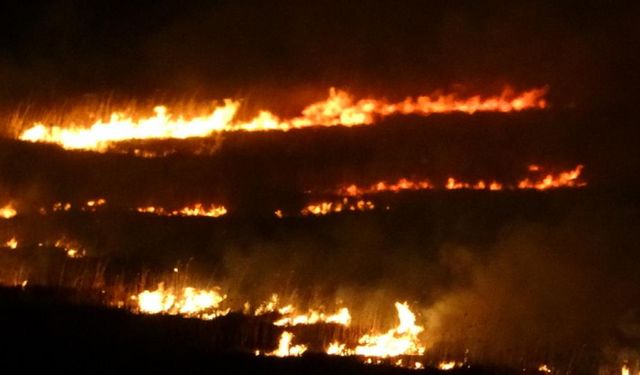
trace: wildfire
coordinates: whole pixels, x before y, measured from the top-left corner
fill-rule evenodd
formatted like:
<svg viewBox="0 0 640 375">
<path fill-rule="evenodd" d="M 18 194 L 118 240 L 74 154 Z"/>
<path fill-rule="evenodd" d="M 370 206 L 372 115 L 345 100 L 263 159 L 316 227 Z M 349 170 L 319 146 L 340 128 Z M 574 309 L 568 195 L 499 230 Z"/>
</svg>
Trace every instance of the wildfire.
<svg viewBox="0 0 640 375">
<path fill-rule="evenodd" d="M 184 207 L 178 210 L 168 211 L 161 207 L 150 206 L 137 208 L 137 212 L 144 213 L 153 214 L 161 216 L 194 216 L 219 217 L 224 215 L 227 213 L 227 209 L 223 205 L 218 206 L 213 204 L 208 207 L 206 207 L 200 203 L 197 203 L 193 205 Z"/>
<path fill-rule="evenodd" d="M 86 254 L 85 250 L 81 249 L 79 245 L 75 241 L 70 241 L 64 238 L 61 238 L 55 242 L 54 246 L 55 248 L 63 250 L 69 258 L 83 258 Z"/>
<path fill-rule="evenodd" d="M 350 202 L 346 197 L 342 201 L 334 202 L 322 202 L 309 205 L 300 211 L 303 216 L 313 215 L 315 216 L 326 215 L 332 213 L 337 213 L 345 211 L 369 211 L 374 209 L 375 205 L 371 201 L 365 200 L 359 200 L 355 202 Z"/>
<path fill-rule="evenodd" d="M 384 334 L 366 334 L 359 339 L 359 344 L 355 349 L 355 354 L 368 357 L 393 357 L 401 355 L 422 355 L 426 349 L 417 336 L 423 331 L 423 327 L 414 324 L 416 319 L 414 314 L 409 308 L 406 302 L 404 303 L 396 302 L 395 305 L 400 323 L 398 326 L 390 330 Z"/>
<path fill-rule="evenodd" d="M 303 354 L 307 350 L 307 346 L 303 345 L 292 345 L 292 341 L 294 337 L 292 333 L 285 331 L 281 335 L 279 342 L 278 348 L 273 352 L 267 354 L 267 355 L 280 357 L 295 356 L 299 356 Z"/>
<path fill-rule="evenodd" d="M 18 246 L 18 242 L 16 238 L 14 237 L 13 237 L 5 243 L 5 247 L 11 249 L 16 249 Z"/>
<path fill-rule="evenodd" d="M 290 119 L 282 119 L 268 111 L 260 111 L 256 117 L 245 122 L 235 119 L 241 101 L 228 99 L 205 115 L 189 117 L 183 114 L 170 114 L 166 106 L 156 106 L 152 117 L 134 118 L 123 113 L 112 113 L 108 121 L 99 120 L 88 127 L 72 123 L 65 126 L 36 123 L 18 136 L 23 141 L 56 143 L 67 149 L 82 149 L 105 152 L 112 143 L 131 140 L 160 139 L 183 139 L 195 137 L 204 137 L 216 132 L 243 131 L 284 131 L 315 126 L 351 126 L 372 124 L 383 117 L 396 114 L 408 115 L 412 114 L 425 116 L 435 113 L 461 112 L 471 114 L 481 111 L 506 112 L 546 108 L 547 104 L 545 100 L 546 88 L 534 89 L 519 93 L 507 88 L 498 96 L 484 98 L 478 95 L 467 98 L 460 98 L 455 94 L 436 94 L 420 96 L 416 98 L 409 97 L 399 103 L 391 103 L 384 99 L 365 98 L 357 100 L 350 94 L 345 91 L 331 88 L 327 99 L 310 105 L 303 109 L 301 116 Z"/>
<path fill-rule="evenodd" d="M 227 314 L 230 309 L 219 309 L 220 304 L 226 299 L 226 295 L 221 294 L 218 289 L 206 290 L 201 290 L 190 287 L 185 287 L 179 294 L 174 294 L 172 290 L 165 290 L 164 286 L 161 282 L 155 291 L 146 290 L 131 298 L 138 301 L 137 307 L 139 312 L 149 314 L 155 314 L 162 313 L 172 315 L 182 315 L 190 317 L 197 317 L 203 319 L 210 319 Z"/>
<path fill-rule="evenodd" d="M 579 178 L 584 167 L 583 165 L 579 165 L 571 171 L 564 171 L 557 175 L 548 174 L 537 180 L 524 179 L 518 183 L 518 188 L 523 189 L 531 189 L 544 190 L 563 187 L 581 187 L 587 184 L 579 180 Z M 542 170 L 539 167 L 536 171 Z"/>
<path fill-rule="evenodd" d="M 458 190 L 462 189 L 473 190 L 487 190 L 492 191 L 526 189 L 531 189 L 544 190 L 558 188 L 566 188 L 583 187 L 587 184 L 579 178 L 585 166 L 579 165 L 573 169 L 555 174 L 551 173 L 545 174 L 537 178 L 533 177 L 527 177 L 521 180 L 515 185 L 511 185 L 495 181 L 487 182 L 484 180 L 479 180 L 473 183 L 462 181 L 450 176 L 444 184 L 439 187 L 428 180 L 410 180 L 406 178 L 402 178 L 395 182 L 381 181 L 368 186 L 359 186 L 355 184 L 347 184 L 336 189 L 335 193 L 342 196 L 357 197 L 365 195 L 386 192 L 392 192 L 426 190 L 442 189 L 451 190 Z M 313 207 L 318 214 L 332 212 L 331 207 L 326 202 L 323 206 L 317 205 Z M 542 170 L 540 166 L 533 165 L 528 168 L 528 172 L 535 172 L 539 175 Z"/>
<path fill-rule="evenodd" d="M 285 326 L 306 325 L 322 323 L 332 323 L 345 326 L 349 326 L 351 320 L 351 316 L 348 308 L 344 307 L 337 312 L 333 314 L 328 315 L 322 312 L 313 309 L 305 314 L 295 314 L 295 309 L 292 308 L 284 311 L 286 312 L 282 318 L 274 322 L 274 325 L 279 326 Z"/>
<path fill-rule="evenodd" d="M 0 217 L 5 219 L 9 219 L 17 215 L 17 211 L 13 206 L 10 202 L 3 207 L 0 207 Z"/>
</svg>

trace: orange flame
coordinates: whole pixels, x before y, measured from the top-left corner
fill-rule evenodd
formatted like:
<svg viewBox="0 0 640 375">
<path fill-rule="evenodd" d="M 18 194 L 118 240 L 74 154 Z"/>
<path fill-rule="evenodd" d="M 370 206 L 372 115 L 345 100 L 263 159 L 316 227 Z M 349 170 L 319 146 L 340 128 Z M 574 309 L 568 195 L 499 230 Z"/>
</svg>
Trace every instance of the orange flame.
<svg viewBox="0 0 640 375">
<path fill-rule="evenodd" d="M 137 212 L 144 213 L 153 214 L 161 216 L 197 216 L 212 217 L 216 218 L 227 214 L 227 210 L 224 206 L 210 205 L 207 209 L 202 203 L 197 203 L 193 205 L 184 207 L 178 210 L 170 211 L 166 210 L 162 207 L 150 206 L 136 208 Z"/>
<path fill-rule="evenodd" d="M 520 111 L 527 109 L 544 109 L 547 105 L 545 100 L 546 88 L 534 89 L 517 94 L 510 89 L 504 89 L 501 95 L 485 98 L 478 96 L 462 99 L 455 94 L 422 96 L 415 98 L 408 98 L 398 103 L 390 103 L 386 100 L 369 98 L 356 100 L 348 92 L 331 88 L 327 99 L 307 106 L 302 112 L 301 116 L 290 119 L 282 119 L 268 111 L 262 111 L 250 121 L 242 122 L 235 119 L 241 102 L 228 99 L 204 116 L 187 117 L 181 114 L 170 114 L 166 106 L 157 106 L 153 109 L 156 115 L 135 119 L 122 113 L 113 113 L 108 121 L 99 120 L 88 127 L 72 123 L 66 126 L 37 123 L 20 134 L 19 139 L 26 141 L 56 143 L 67 149 L 81 149 L 105 152 L 112 143 L 131 140 L 160 139 L 184 139 L 196 137 L 204 137 L 216 132 L 241 131 L 268 131 L 275 130 L 284 131 L 315 126 L 346 126 L 369 125 L 386 116 L 397 114 L 407 115 L 412 114 L 426 116 L 435 113 L 461 112 L 471 114 L 481 111 L 502 112 Z"/>
<path fill-rule="evenodd" d="M 0 217 L 5 219 L 9 219 L 17 215 L 17 210 L 15 209 L 11 203 L 10 203 L 1 208 L 0 206 Z"/>
</svg>

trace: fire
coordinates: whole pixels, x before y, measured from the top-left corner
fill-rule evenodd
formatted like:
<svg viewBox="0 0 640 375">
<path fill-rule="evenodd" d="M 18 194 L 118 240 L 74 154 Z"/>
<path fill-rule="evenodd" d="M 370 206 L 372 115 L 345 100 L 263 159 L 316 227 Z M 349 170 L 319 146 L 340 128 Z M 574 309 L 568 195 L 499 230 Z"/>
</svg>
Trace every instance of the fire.
<svg viewBox="0 0 640 375">
<path fill-rule="evenodd" d="M 18 246 L 18 242 L 16 238 L 14 237 L 13 237 L 5 243 L 5 247 L 11 249 L 16 249 Z"/>
<path fill-rule="evenodd" d="M 107 201 L 103 198 L 99 198 L 95 200 L 90 200 L 86 202 L 84 207 L 81 207 L 83 211 L 87 210 L 93 212 L 95 212 L 97 208 L 105 205 Z M 70 204 L 69 207 L 70 209 Z"/>
<path fill-rule="evenodd" d="M 630 370 L 628 365 L 626 364 L 624 364 L 621 369 L 621 375 L 630 375 Z"/>
<path fill-rule="evenodd" d="M 471 114 L 481 111 L 500 112 L 520 111 L 527 109 L 544 109 L 547 105 L 545 100 L 546 88 L 533 89 L 518 94 L 507 88 L 500 95 L 484 98 L 478 95 L 467 98 L 460 98 L 455 94 L 436 94 L 420 96 L 416 98 L 409 97 L 399 103 L 391 103 L 384 99 L 367 98 L 358 100 L 345 91 L 331 88 L 327 99 L 310 105 L 303 109 L 301 116 L 290 119 L 282 119 L 268 111 L 262 110 L 251 120 L 244 122 L 235 119 L 241 101 L 227 99 L 205 115 L 188 117 L 183 114 L 171 114 L 165 106 L 156 106 L 152 117 L 134 118 L 123 113 L 113 113 L 108 121 L 99 120 L 87 127 L 72 122 L 66 126 L 54 125 L 46 125 L 40 122 L 20 134 L 19 139 L 32 142 L 56 143 L 67 149 L 80 149 L 106 152 L 112 143 L 131 140 L 162 139 L 183 139 L 195 137 L 205 137 L 217 132 L 242 131 L 285 131 L 315 126 L 346 126 L 369 125 L 386 116 L 397 114 L 406 115 L 412 114 L 425 116 L 436 113 L 461 112 Z"/>
<path fill-rule="evenodd" d="M 527 177 L 521 180 L 515 185 L 511 185 L 493 180 L 489 183 L 484 180 L 479 180 L 473 183 L 462 181 L 450 176 L 443 185 L 438 186 L 426 179 L 420 180 L 411 180 L 406 178 L 402 178 L 395 182 L 380 181 L 368 186 L 359 186 L 355 184 L 347 184 L 336 189 L 334 194 L 351 197 L 358 197 L 369 194 L 388 192 L 393 192 L 443 189 L 450 190 L 458 190 L 462 189 L 471 190 L 485 190 L 494 191 L 524 189 L 532 189 L 543 190 L 559 188 L 568 188 L 583 187 L 587 185 L 580 177 L 584 166 L 580 164 L 573 169 L 556 174 L 547 174 L 537 178 Z M 306 209 L 317 215 L 337 211 L 332 209 L 328 202 L 323 205 L 308 206 L 315 210 Z M 528 172 L 540 172 L 543 168 L 533 165 L 528 168 Z"/>
<path fill-rule="evenodd" d="M 281 315 L 280 319 L 276 320 L 273 324 L 277 326 L 284 326 L 307 325 L 322 323 L 331 323 L 345 326 L 349 326 L 351 322 L 351 316 L 348 308 L 344 307 L 339 309 L 336 313 L 331 314 L 327 314 L 321 311 L 323 309 L 311 309 L 306 313 L 299 314 L 294 306 L 289 304 L 279 308 L 279 296 L 275 293 L 270 296 L 269 300 L 261 303 L 255 311 L 254 315 L 258 316 L 276 312 Z"/>
<path fill-rule="evenodd" d="M 460 367 L 464 364 L 451 360 L 453 361 L 442 361 L 438 363 L 437 367 L 441 370 L 446 371 L 454 369 L 457 367 Z"/>
<path fill-rule="evenodd" d="M 584 167 L 583 165 L 578 165 L 572 170 L 568 171 L 564 171 L 556 175 L 552 174 L 548 174 L 537 180 L 524 179 L 518 183 L 518 188 L 523 189 L 531 189 L 544 190 L 563 187 L 581 187 L 587 184 L 579 180 L 581 174 Z M 539 171 L 542 169 L 536 166 L 535 171 Z"/>
<path fill-rule="evenodd" d="M 416 319 L 414 314 L 406 303 L 395 302 L 395 305 L 398 315 L 400 323 L 397 327 L 390 329 L 386 334 L 366 334 L 359 339 L 359 344 L 355 349 L 355 354 L 370 357 L 393 357 L 401 355 L 421 355 L 425 352 L 425 347 L 419 340 L 418 336 L 424 328 L 415 324 Z"/>
<path fill-rule="evenodd" d="M 79 244 L 74 241 L 70 241 L 65 238 L 61 238 L 55 242 L 54 247 L 63 250 L 69 258 L 81 258 L 86 255 L 86 251 L 82 249 Z"/>
<path fill-rule="evenodd" d="M 161 207 L 150 206 L 137 208 L 136 211 L 142 213 L 154 214 L 161 216 L 194 216 L 219 217 L 227 214 L 227 209 L 221 205 L 220 206 L 212 204 L 208 207 L 205 207 L 202 203 L 197 203 L 193 205 L 184 207 L 178 210 L 169 211 Z"/>
<path fill-rule="evenodd" d="M 17 210 L 13 207 L 14 206 L 10 203 L 0 208 L 0 217 L 5 219 L 9 219 L 17 215 Z"/>
<path fill-rule="evenodd" d="M 280 357 L 295 356 L 299 356 L 303 354 L 308 348 L 304 345 L 292 345 L 292 341 L 294 337 L 292 333 L 285 331 L 280 336 L 278 348 L 273 352 L 267 354 L 267 355 Z"/>
<path fill-rule="evenodd" d="M 203 319 L 210 319 L 227 314 L 230 309 L 219 309 L 220 304 L 226 299 L 226 295 L 221 294 L 218 289 L 206 290 L 201 290 L 190 287 L 186 287 L 178 294 L 174 294 L 172 290 L 165 290 L 164 286 L 161 282 L 155 291 L 146 290 L 131 298 L 138 301 L 137 308 L 139 312 L 149 314 L 155 314 L 162 313 L 172 315 L 182 315 L 192 317 L 197 317 Z"/>
<path fill-rule="evenodd" d="M 305 314 L 295 314 L 295 309 L 292 308 L 285 310 L 282 318 L 274 322 L 274 325 L 279 326 L 284 326 L 307 325 L 322 323 L 332 323 L 345 326 L 349 326 L 351 320 L 351 316 L 348 308 L 344 307 L 337 312 L 329 315 L 319 311 L 311 309 Z"/>
<path fill-rule="evenodd" d="M 321 202 L 309 205 L 300 211 L 303 216 L 313 215 L 315 216 L 326 215 L 332 213 L 339 213 L 345 211 L 369 211 L 374 209 L 375 205 L 371 201 L 365 200 L 359 200 L 355 202 L 350 202 L 346 197 L 342 201 L 336 202 Z"/>
<path fill-rule="evenodd" d="M 548 373 L 552 373 L 552 371 L 551 367 L 546 364 L 542 364 L 538 367 L 538 371 L 541 372 Z"/>
</svg>

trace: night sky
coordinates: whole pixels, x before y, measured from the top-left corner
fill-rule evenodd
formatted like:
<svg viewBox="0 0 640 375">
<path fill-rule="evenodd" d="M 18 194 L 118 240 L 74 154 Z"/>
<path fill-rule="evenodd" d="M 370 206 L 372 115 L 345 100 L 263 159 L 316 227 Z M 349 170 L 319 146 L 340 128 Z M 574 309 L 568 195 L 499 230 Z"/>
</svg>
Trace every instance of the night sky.
<svg viewBox="0 0 640 375">
<path fill-rule="evenodd" d="M 490 1 L 429 2 L 412 0 L 351 2 L 339 1 L 179 1 L 165 0 L 125 2 L 57 1 L 3 2 L 0 11 L 0 98 L 6 106 L 31 100 L 56 100 L 106 94 L 132 97 L 200 95 L 207 99 L 230 96 L 251 97 L 272 108 L 281 106 L 283 101 L 295 105 L 335 84 L 359 93 L 401 97 L 461 86 L 475 92 L 498 92 L 506 83 L 521 89 L 549 84 L 551 102 L 560 107 L 595 109 L 634 107 L 634 93 L 638 86 L 640 5 L 635 2 L 614 1 L 560 2 Z"/>
</svg>

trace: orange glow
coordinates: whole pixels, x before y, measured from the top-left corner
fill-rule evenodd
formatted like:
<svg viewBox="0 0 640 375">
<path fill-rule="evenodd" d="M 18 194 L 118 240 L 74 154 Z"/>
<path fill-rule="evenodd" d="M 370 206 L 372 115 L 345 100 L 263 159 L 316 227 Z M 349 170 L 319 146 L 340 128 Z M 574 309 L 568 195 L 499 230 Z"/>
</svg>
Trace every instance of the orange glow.
<svg viewBox="0 0 640 375">
<path fill-rule="evenodd" d="M 552 174 L 547 174 L 538 179 L 532 180 L 527 178 L 519 182 L 518 188 L 523 189 L 532 189 L 543 190 L 566 187 L 582 187 L 586 185 L 586 183 L 579 180 L 579 178 L 583 169 L 583 165 L 579 165 L 571 171 L 564 171 L 556 175 Z M 536 171 L 542 171 L 539 167 Z"/>
<path fill-rule="evenodd" d="M 15 209 L 11 203 L 10 203 L 1 208 L 0 206 L 0 217 L 5 219 L 9 219 L 17 215 L 17 210 Z"/>
<path fill-rule="evenodd" d="M 303 354 L 308 348 L 304 345 L 292 345 L 292 341 L 294 337 L 292 333 L 285 331 L 280 336 L 278 348 L 273 352 L 267 354 L 267 355 L 280 357 L 295 356 L 299 356 Z"/>
<path fill-rule="evenodd" d="M 178 210 L 168 211 L 161 207 L 149 206 L 136 208 L 137 212 L 150 214 L 154 214 L 160 216 L 192 216 L 217 217 L 227 214 L 227 209 L 223 206 L 211 205 L 207 208 L 199 202 L 193 205 L 184 207 Z"/>
<path fill-rule="evenodd" d="M 473 183 L 462 181 L 450 176 L 441 188 L 448 190 L 488 190 L 493 191 L 523 189 L 533 189 L 542 190 L 558 188 L 570 188 L 583 187 L 587 185 L 584 181 L 580 180 L 581 173 L 584 168 L 584 165 L 578 165 L 574 169 L 561 172 L 557 174 L 544 174 L 537 178 L 527 177 L 519 181 L 515 186 L 495 181 L 487 182 L 484 180 L 479 180 Z M 426 190 L 433 190 L 439 188 L 428 180 L 410 180 L 406 178 L 402 178 L 394 183 L 385 181 L 381 181 L 368 186 L 360 186 L 353 184 L 347 184 L 335 190 L 335 194 L 350 197 L 358 197 L 369 194 L 388 192 L 392 192 Z M 336 211 L 326 202 L 324 206 L 320 205 L 313 206 L 314 210 L 320 214 Z M 541 174 L 542 169 L 540 166 L 532 165 L 527 169 L 531 173 Z"/>
<path fill-rule="evenodd" d="M 146 290 L 131 298 L 137 301 L 137 308 L 140 313 L 153 314 L 162 313 L 172 315 L 181 315 L 209 320 L 219 316 L 226 315 L 230 309 L 219 309 L 220 304 L 226 299 L 226 295 L 221 294 L 218 289 L 206 290 L 199 290 L 192 287 L 186 287 L 182 289 L 180 293 L 175 293 L 171 290 L 165 290 L 164 286 L 161 282 L 155 291 Z"/>
<path fill-rule="evenodd" d="M 425 347 L 419 340 L 418 336 L 424 328 L 415 324 L 416 319 L 414 314 L 409 308 L 407 303 L 402 303 L 396 302 L 395 305 L 399 319 L 399 325 L 384 334 L 366 334 L 359 339 L 359 344 L 355 349 L 355 354 L 370 357 L 393 357 L 401 355 L 421 355 L 425 352 Z"/>
<path fill-rule="evenodd" d="M 478 95 L 467 98 L 460 98 L 455 94 L 435 94 L 409 98 L 397 103 L 390 103 L 384 99 L 369 98 L 356 100 L 351 94 L 331 87 L 328 99 L 308 105 L 300 116 L 290 119 L 281 119 L 268 111 L 262 110 L 251 120 L 244 122 L 235 119 L 241 101 L 227 99 L 204 116 L 189 116 L 185 114 L 171 114 L 165 106 L 156 106 L 152 117 L 134 118 L 123 113 L 113 113 L 108 121 L 99 120 L 89 126 L 72 122 L 62 125 L 45 124 L 38 122 L 20 134 L 19 139 L 32 142 L 43 142 L 59 144 L 66 149 L 80 149 L 106 152 L 112 143 L 133 140 L 158 139 L 184 139 L 196 137 L 205 137 L 217 132 L 242 131 L 284 131 L 315 126 L 346 126 L 369 125 L 386 116 L 397 114 L 425 116 L 436 113 L 461 112 L 471 114 L 482 111 L 499 112 L 521 111 L 527 109 L 544 109 L 547 105 L 545 100 L 546 88 L 534 89 L 519 93 L 507 88 L 498 96 L 484 98 Z"/>
<path fill-rule="evenodd" d="M 5 247 L 11 249 L 16 249 L 18 246 L 18 242 L 16 238 L 14 237 L 13 237 L 5 243 Z"/>
<path fill-rule="evenodd" d="M 334 202 L 322 202 L 311 204 L 300 211 L 303 216 L 307 216 L 311 215 L 318 216 L 326 215 L 332 213 L 339 213 L 345 211 L 361 211 L 361 212 L 373 210 L 375 206 L 371 201 L 365 200 L 359 200 L 351 203 L 346 197 L 342 201 Z"/>
</svg>

